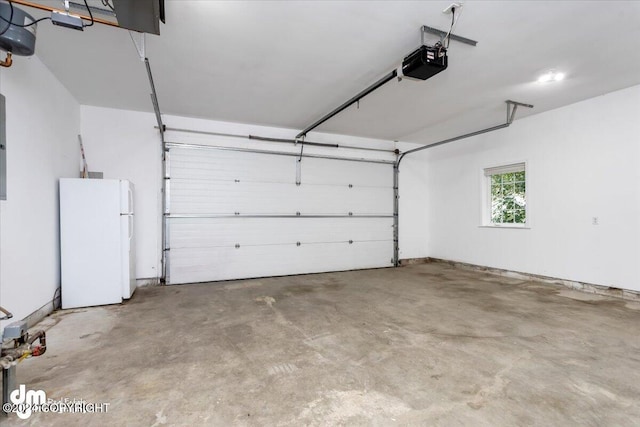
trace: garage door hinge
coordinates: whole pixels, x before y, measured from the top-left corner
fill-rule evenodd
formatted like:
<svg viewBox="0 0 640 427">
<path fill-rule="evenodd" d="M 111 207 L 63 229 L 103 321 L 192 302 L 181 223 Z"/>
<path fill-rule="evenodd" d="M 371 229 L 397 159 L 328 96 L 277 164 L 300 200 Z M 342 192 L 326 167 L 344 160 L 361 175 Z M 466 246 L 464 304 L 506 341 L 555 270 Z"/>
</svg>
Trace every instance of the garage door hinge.
<svg viewBox="0 0 640 427">
<path fill-rule="evenodd" d="M 299 242 L 296 242 L 296 246 L 301 246 L 301 242 L 297 241 Z"/>
<path fill-rule="evenodd" d="M 239 249 L 240 248 L 240 244 L 236 243 L 235 246 L 236 249 Z"/>
</svg>

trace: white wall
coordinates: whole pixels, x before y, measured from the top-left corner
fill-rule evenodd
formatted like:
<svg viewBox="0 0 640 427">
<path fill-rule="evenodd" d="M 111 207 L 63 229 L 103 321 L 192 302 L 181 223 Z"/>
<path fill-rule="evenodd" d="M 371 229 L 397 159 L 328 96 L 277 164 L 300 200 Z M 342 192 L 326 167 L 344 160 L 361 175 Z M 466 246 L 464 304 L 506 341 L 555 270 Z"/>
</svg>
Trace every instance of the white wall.
<svg viewBox="0 0 640 427">
<path fill-rule="evenodd" d="M 420 246 L 421 255 L 613 287 L 640 290 L 640 85 L 516 121 L 509 128 L 460 141 L 425 151 L 421 165 L 426 179 L 422 190 L 426 197 L 402 206 L 403 210 L 414 209 L 422 215 L 407 219 L 411 223 L 401 223 L 402 228 L 426 229 L 426 247 Z M 501 229 L 481 227 L 481 176 L 483 168 L 524 160 L 528 162 L 528 194 L 530 229 Z M 598 217 L 600 225 L 592 225 L 592 217 Z M 409 162 L 405 160 L 402 167 L 409 170 Z"/>
<path fill-rule="evenodd" d="M 137 277 L 141 279 L 161 277 L 161 217 L 162 199 L 161 144 L 158 131 L 154 127 L 156 123 L 155 114 L 88 106 L 81 106 L 82 134 L 90 170 L 103 172 L 105 178 L 118 178 L 131 180 L 136 185 L 135 216 L 137 255 Z M 294 138 L 297 130 L 163 115 L 163 121 L 169 128 L 184 128 L 205 131 L 246 135 L 250 134 L 275 138 Z M 393 142 L 328 134 L 314 133 L 309 135 L 309 140 L 380 148 L 393 149 Z M 310 147 L 305 148 L 305 153 L 315 153 L 354 157 L 380 158 L 390 160 L 395 158 L 392 153 L 364 152 L 358 150 Z M 286 151 L 300 151 L 298 146 L 235 138 L 223 138 L 224 145 Z M 205 144 L 214 142 L 219 145 L 222 138 L 171 131 L 167 131 L 166 141 Z M 393 169 L 389 166 L 390 175 Z M 390 257 L 392 252 L 390 243 Z"/>
<path fill-rule="evenodd" d="M 429 211 L 428 210 L 426 181 L 427 183 L 428 170 L 425 166 L 425 151 L 406 156 L 401 162 L 399 171 L 399 259 L 406 259 L 427 257 L 428 232 L 427 228 Z M 400 143 L 398 148 L 404 152 L 419 146 L 415 144 Z"/>
<path fill-rule="evenodd" d="M 58 177 L 78 177 L 80 155 L 77 137 L 80 117 L 79 104 L 36 56 L 28 58 L 14 57 L 13 67 L 0 69 L 0 92 L 6 96 L 7 164 L 7 201 L 0 201 L 0 305 L 13 312 L 15 319 L 21 319 L 52 301 L 55 292 L 60 283 L 58 195 Z"/>
<path fill-rule="evenodd" d="M 162 150 L 158 130 L 154 129 L 156 122 L 154 114 L 97 107 L 81 106 L 81 131 L 89 171 L 103 172 L 105 179 L 127 179 L 135 185 L 134 209 L 135 209 L 134 226 L 136 234 L 136 278 L 159 278 L 160 261 L 161 187 Z"/>
</svg>

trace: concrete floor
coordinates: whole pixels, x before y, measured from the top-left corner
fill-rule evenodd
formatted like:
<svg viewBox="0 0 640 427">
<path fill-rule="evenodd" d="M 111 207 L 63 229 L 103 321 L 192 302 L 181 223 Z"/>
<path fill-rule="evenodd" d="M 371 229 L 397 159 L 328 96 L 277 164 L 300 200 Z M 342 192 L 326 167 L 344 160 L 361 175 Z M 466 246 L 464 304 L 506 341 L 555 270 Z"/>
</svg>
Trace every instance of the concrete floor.
<svg viewBox="0 0 640 427">
<path fill-rule="evenodd" d="M 20 425 L 145 425 L 381 425 L 471 425 L 475 426 L 528 425 L 639 426 L 640 422 L 640 306 L 636 303 L 596 296 L 536 282 L 516 280 L 441 264 L 425 264 L 393 269 L 372 270 L 182 286 L 142 288 L 124 305 L 58 312 L 39 325 L 48 331 L 48 351 L 44 356 L 24 361 L 18 368 L 18 382 L 46 392 L 49 398 L 80 398 L 93 403 L 110 402 L 108 414 L 35 414 L 25 422 L 13 415 L 4 423 Z"/>
</svg>

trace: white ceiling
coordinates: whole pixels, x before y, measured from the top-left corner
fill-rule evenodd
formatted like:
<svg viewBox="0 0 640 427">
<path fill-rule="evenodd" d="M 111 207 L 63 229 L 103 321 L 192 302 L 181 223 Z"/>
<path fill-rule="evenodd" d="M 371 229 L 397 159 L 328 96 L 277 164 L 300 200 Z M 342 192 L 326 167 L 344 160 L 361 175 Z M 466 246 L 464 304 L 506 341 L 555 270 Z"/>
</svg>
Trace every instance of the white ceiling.
<svg viewBox="0 0 640 427">
<path fill-rule="evenodd" d="M 451 18 L 441 12 L 452 0 L 407 2 L 393 1 L 328 1 L 234 2 L 166 0 L 167 25 L 161 25 L 161 36 L 146 35 L 146 42 L 162 113 L 302 129 L 396 67 L 404 56 L 419 46 L 421 24 L 447 29 Z M 454 33 L 479 41 L 477 48 L 451 41 L 448 69 L 427 81 L 392 81 L 346 111 L 322 125 L 320 131 L 426 143 L 505 121 L 505 99 L 535 104 L 535 110 L 517 112 L 520 118 L 640 83 L 640 1 L 466 1 Z M 45 21 L 38 27 L 37 54 L 82 104 L 147 111 L 152 111 L 144 65 L 140 60 L 127 31 L 98 25 L 81 32 L 55 27 Z M 549 68 L 567 73 L 566 81 L 541 85 L 534 80 Z M 59 6 L 59 1 L 42 2 Z"/>
</svg>

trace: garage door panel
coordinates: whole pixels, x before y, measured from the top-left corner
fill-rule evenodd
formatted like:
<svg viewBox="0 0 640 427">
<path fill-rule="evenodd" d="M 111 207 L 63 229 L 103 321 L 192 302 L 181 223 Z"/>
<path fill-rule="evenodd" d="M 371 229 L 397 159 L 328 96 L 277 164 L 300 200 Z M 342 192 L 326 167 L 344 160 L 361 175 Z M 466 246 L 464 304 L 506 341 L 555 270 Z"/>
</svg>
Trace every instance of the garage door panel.
<svg viewBox="0 0 640 427">
<path fill-rule="evenodd" d="M 274 156 L 255 153 L 241 153 L 229 151 L 201 150 L 178 148 L 170 150 L 170 172 L 172 178 L 187 178 L 237 180 L 286 182 L 295 181 L 297 158 L 293 157 Z"/>
<path fill-rule="evenodd" d="M 172 178 L 178 179 L 183 178 L 211 180 L 260 182 L 291 183 L 296 183 L 298 157 L 275 156 L 253 153 L 241 153 L 229 151 L 214 151 L 182 149 L 171 149 L 170 161 Z M 306 184 L 369 186 L 388 187 L 392 179 L 393 168 L 388 164 L 368 163 L 359 163 L 316 158 L 303 158 L 300 167 L 300 179 Z M 356 168 L 359 173 L 353 173 Z"/>
<path fill-rule="evenodd" d="M 168 283 L 175 284 L 391 266 L 393 254 L 393 169 L 391 165 L 304 157 L 298 170 L 298 157 L 171 146 L 169 154 L 168 207 Z"/>
<path fill-rule="evenodd" d="M 391 241 L 393 237 L 393 220 L 389 218 L 289 218 L 171 218 L 171 249 L 184 248 L 233 247 L 237 244 L 242 246 L 255 245 L 309 243 L 361 241 L 375 241 L 380 240 Z"/>
<path fill-rule="evenodd" d="M 297 186 L 293 183 L 287 184 L 197 181 L 171 179 L 171 212 L 176 214 L 195 213 L 231 214 L 237 212 L 244 214 L 288 214 L 293 215 L 297 212 L 304 214 L 347 214 L 351 212 L 355 214 L 368 214 L 391 215 L 393 191 L 392 187 L 359 187 L 316 185 L 301 184 Z"/>
<path fill-rule="evenodd" d="M 209 248 L 198 251 L 196 257 L 190 250 L 180 250 L 172 251 L 170 277 L 171 283 L 190 283 L 237 279 L 239 270 L 243 271 L 243 278 L 274 276 L 382 267 L 391 265 L 388 242 L 367 242 L 351 245 L 342 243 L 338 244 L 260 246 L 233 248 Z"/>
<path fill-rule="evenodd" d="M 387 164 L 369 163 L 359 163 L 344 161 L 339 161 L 324 159 L 306 158 L 302 160 L 301 173 L 302 182 L 313 184 L 329 184 L 361 186 L 390 187 L 393 180 L 393 167 Z"/>
</svg>

